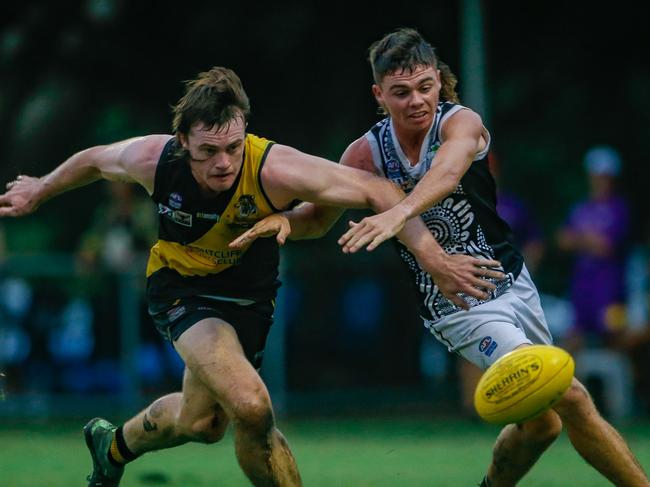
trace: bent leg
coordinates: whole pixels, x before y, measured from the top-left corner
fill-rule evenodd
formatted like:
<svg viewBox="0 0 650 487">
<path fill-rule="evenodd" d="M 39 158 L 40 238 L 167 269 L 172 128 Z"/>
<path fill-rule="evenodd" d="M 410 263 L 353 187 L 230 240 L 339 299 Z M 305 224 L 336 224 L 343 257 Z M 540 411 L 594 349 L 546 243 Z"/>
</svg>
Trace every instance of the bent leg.
<svg viewBox="0 0 650 487">
<path fill-rule="evenodd" d="M 542 454 L 559 435 L 562 429 L 562 423 L 556 413 L 551 410 L 532 420 L 519 424 L 512 424 L 505 426 L 497 439 L 493 451 L 493 459 L 488 471 L 488 477 L 491 487 L 508 487 L 515 486 L 520 479 L 526 474 Z"/>
<path fill-rule="evenodd" d="M 235 331 L 229 324 L 216 318 L 209 318 L 199 322 L 181 335 L 176 343 L 176 348 L 195 377 L 202 382 L 219 403 L 233 424 L 234 428 L 236 453 L 240 465 L 253 484 L 257 486 L 300 486 L 301 482 L 296 464 L 287 442 L 276 427 L 269 394 L 259 375 L 245 356 Z"/>
<path fill-rule="evenodd" d="M 207 443 L 214 443 L 222 438 L 228 424 L 228 418 L 214 397 L 202 382 L 195 377 L 190 370 L 186 368 L 184 376 L 182 393 L 169 394 L 155 401 L 136 416 L 124 424 L 123 429 L 125 441 L 131 451 L 137 455 L 150 451 L 173 447 L 192 441 Z"/>
<path fill-rule="evenodd" d="M 609 423 L 604 420 L 597 410 L 589 394 L 582 384 L 574 378 L 572 384 L 563 397 L 554 407 L 555 411 L 559 414 L 567 430 L 568 435 L 573 445 L 578 452 L 586 461 L 617 486 L 642 487 L 649 487 L 650 483 L 642 468 L 622 437 Z"/>
</svg>

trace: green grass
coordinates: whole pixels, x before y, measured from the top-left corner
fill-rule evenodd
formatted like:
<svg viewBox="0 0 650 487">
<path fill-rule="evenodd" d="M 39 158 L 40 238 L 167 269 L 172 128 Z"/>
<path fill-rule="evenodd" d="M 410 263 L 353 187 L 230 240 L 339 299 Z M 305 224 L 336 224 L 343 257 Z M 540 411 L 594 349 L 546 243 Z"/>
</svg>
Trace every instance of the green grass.
<svg viewBox="0 0 650 487">
<path fill-rule="evenodd" d="M 452 420 L 448 422 L 438 420 L 394 418 L 324 418 L 280 421 L 280 426 L 287 437 L 297 459 L 306 487 L 329 487 L 342 486 L 359 487 L 476 486 L 484 473 L 498 428 L 487 425 Z M 21 426 L 8 424 L 4 419 L 0 428 L 0 485 L 8 487 L 63 487 L 86 485 L 84 480 L 90 469 L 90 459 L 82 439 L 81 424 L 75 426 L 53 423 Z M 170 486 L 186 487 L 213 486 L 243 486 L 248 485 L 236 462 L 231 434 L 220 443 L 213 445 L 190 444 L 169 450 L 147 454 L 128 467 L 122 485 L 126 487 L 147 487 Z M 595 487 L 611 485 L 585 464 L 563 435 L 542 458 L 521 484 L 527 487 Z M 646 469 L 650 466 L 650 425 L 643 423 L 621 430 Z"/>
</svg>

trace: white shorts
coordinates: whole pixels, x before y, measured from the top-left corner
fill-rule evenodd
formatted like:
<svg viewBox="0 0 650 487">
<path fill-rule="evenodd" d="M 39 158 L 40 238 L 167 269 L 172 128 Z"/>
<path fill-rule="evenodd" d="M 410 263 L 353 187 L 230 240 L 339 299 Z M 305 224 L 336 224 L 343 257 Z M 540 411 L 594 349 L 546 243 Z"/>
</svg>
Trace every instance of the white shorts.
<svg viewBox="0 0 650 487">
<path fill-rule="evenodd" d="M 434 322 L 424 320 L 425 327 L 451 352 L 455 352 L 482 369 L 486 369 L 500 357 L 523 344 L 552 344 L 552 338 L 545 319 L 537 290 L 525 266 L 524 266 L 511 288 L 496 299 L 476 306 L 466 311 L 460 311 Z"/>
</svg>

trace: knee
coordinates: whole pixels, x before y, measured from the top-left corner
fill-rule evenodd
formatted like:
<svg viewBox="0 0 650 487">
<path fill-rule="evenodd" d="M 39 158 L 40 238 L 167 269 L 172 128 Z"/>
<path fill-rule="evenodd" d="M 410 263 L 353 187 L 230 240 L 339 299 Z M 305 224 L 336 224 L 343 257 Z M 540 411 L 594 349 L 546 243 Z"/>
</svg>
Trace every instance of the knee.
<svg viewBox="0 0 650 487">
<path fill-rule="evenodd" d="M 254 393 L 241 398 L 233 406 L 233 421 L 238 428 L 252 433 L 266 436 L 271 431 L 274 426 L 274 417 L 270 400 L 266 394 L 260 394 Z"/>
<path fill-rule="evenodd" d="M 595 407 L 590 395 L 586 389 L 580 382 L 575 379 L 574 378 L 572 384 L 554 408 L 563 419 L 571 418 L 569 417 L 583 414 L 595 409 Z"/>
<path fill-rule="evenodd" d="M 523 429 L 528 437 L 533 441 L 540 444 L 551 444 L 560 434 L 562 430 L 562 422 L 558 414 L 551 410 L 536 418 L 519 425 L 519 427 Z"/>
</svg>

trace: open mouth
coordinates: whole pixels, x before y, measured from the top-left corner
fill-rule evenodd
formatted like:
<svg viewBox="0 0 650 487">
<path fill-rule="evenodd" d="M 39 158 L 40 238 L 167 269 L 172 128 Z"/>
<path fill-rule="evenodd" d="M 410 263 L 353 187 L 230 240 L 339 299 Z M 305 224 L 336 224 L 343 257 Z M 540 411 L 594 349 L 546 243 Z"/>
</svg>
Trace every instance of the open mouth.
<svg viewBox="0 0 650 487">
<path fill-rule="evenodd" d="M 227 174 L 215 175 L 211 175 L 210 178 L 221 180 L 227 179 L 232 174 L 228 173 Z"/>
<path fill-rule="evenodd" d="M 409 118 L 417 120 L 419 120 L 427 117 L 427 112 L 425 111 L 419 111 L 409 115 Z"/>
</svg>

